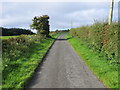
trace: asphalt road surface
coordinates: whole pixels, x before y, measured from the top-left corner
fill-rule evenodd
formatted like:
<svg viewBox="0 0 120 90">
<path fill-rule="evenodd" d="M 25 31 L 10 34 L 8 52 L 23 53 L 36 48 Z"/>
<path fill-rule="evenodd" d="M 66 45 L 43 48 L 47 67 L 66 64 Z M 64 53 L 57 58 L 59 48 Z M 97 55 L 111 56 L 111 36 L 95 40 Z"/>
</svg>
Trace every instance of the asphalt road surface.
<svg viewBox="0 0 120 90">
<path fill-rule="evenodd" d="M 44 62 L 43 62 L 42 66 L 38 67 L 38 69 L 36 73 L 33 77 L 31 81 L 30 82 L 27 87 L 30 88 L 105 88 L 105 87 L 102 82 L 98 80 L 98 79 L 88 67 L 84 62 L 78 55 L 72 47 L 68 42 L 66 38 L 65 39 L 65 34 L 60 36 L 59 36 L 57 40 L 55 42 L 45 58 Z"/>
</svg>

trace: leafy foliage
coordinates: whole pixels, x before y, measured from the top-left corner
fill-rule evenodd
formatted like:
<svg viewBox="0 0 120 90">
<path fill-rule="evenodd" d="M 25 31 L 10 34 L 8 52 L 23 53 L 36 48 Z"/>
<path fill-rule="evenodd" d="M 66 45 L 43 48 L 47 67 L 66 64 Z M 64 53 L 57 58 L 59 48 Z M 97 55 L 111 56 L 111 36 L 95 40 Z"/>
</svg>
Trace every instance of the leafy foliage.
<svg viewBox="0 0 120 90">
<path fill-rule="evenodd" d="M 48 22 L 49 16 L 48 15 L 44 15 L 42 16 L 36 16 L 38 17 L 35 16 L 32 21 L 34 21 L 32 22 L 34 23 L 29 26 L 33 29 L 36 29 L 38 34 L 42 34 L 48 36 L 49 34 L 49 20 Z"/>
<path fill-rule="evenodd" d="M 3 70 L 3 78 L 2 76 L 3 81 L 2 79 L 3 86 L 7 84 L 12 84 L 8 81 L 6 81 L 11 73 L 13 73 L 17 70 L 20 69 L 22 63 L 20 65 L 20 61 L 21 63 L 22 61 L 22 58 L 26 59 L 25 58 L 25 56 L 30 57 L 29 53 L 33 47 L 34 46 L 38 43 L 43 42 L 41 41 L 45 38 L 42 36 L 35 35 L 31 35 L 25 36 L 27 35 L 22 35 L 16 38 L 12 38 L 8 39 L 2 41 L 2 47 L 3 51 L 2 55 L 3 63 L 2 72 Z M 10 78 L 15 77 L 14 75 Z M 19 62 L 18 64 L 17 62 Z"/>
<path fill-rule="evenodd" d="M 16 38 L 12 38 L 3 40 L 2 42 L 3 50 L 2 57 L 3 61 L 2 70 L 3 73 L 1 74 L 3 75 L 2 80 L 2 88 L 8 89 L 6 88 L 13 88 L 17 89 L 18 88 L 22 88 L 28 83 L 30 78 L 31 78 L 39 64 L 42 60 L 49 48 L 51 46 L 55 39 L 52 39 L 54 38 L 58 38 L 56 37 L 60 35 L 58 34 L 53 34 L 52 36 L 53 38 L 48 38 L 44 36 L 40 35 L 22 35 Z"/>
<path fill-rule="evenodd" d="M 95 51 L 100 52 L 98 53 L 104 52 L 104 53 L 106 56 L 108 61 L 110 61 L 110 63 L 118 64 L 119 63 L 118 60 L 118 30 L 120 29 L 120 25 L 116 23 L 111 24 L 113 25 L 107 25 L 106 23 L 102 23 L 98 22 L 93 25 L 91 26 L 85 26 L 78 28 L 74 28 L 70 30 L 70 34 L 73 36 L 77 37 L 81 40 L 90 48 L 91 48 Z"/>
</svg>

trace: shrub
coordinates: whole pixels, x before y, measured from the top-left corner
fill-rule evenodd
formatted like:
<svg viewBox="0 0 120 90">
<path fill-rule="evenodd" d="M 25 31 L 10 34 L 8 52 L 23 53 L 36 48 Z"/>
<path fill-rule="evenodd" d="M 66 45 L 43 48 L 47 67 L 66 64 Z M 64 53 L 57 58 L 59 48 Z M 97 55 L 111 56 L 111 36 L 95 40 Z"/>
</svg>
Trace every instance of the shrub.
<svg viewBox="0 0 120 90">
<path fill-rule="evenodd" d="M 3 51 L 2 55 L 3 59 L 3 70 L 7 64 L 9 64 L 10 61 L 14 60 L 14 61 L 18 59 L 19 57 L 20 59 L 20 56 L 24 53 L 30 52 L 28 51 L 30 50 L 32 45 L 38 42 L 40 42 L 45 38 L 43 36 L 37 35 L 21 35 L 20 37 L 7 39 L 6 40 L 2 40 L 2 47 Z"/>
<path fill-rule="evenodd" d="M 118 23 L 114 23 L 111 25 L 107 25 L 107 23 L 102 23 L 98 22 L 90 26 L 83 26 L 79 28 L 74 28 L 70 30 L 70 34 L 73 36 L 77 37 L 81 40 L 85 42 L 85 44 L 87 44 L 89 48 L 91 48 L 95 51 L 100 52 L 104 52 L 104 53 L 107 57 L 109 59 L 106 59 L 113 63 L 119 63 L 118 60 L 118 30 L 120 29 L 120 25 L 116 24 Z"/>
</svg>

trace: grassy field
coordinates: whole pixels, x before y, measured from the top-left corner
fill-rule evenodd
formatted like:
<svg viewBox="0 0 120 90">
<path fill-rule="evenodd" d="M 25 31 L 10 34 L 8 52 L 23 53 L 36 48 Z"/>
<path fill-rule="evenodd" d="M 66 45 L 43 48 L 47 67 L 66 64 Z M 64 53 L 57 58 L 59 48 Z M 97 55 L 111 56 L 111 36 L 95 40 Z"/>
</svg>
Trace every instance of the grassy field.
<svg viewBox="0 0 120 90">
<path fill-rule="evenodd" d="M 0 39 L 6 39 L 19 37 L 20 36 L 0 36 Z"/>
<path fill-rule="evenodd" d="M 51 36 L 54 37 L 52 38 L 46 38 L 44 39 L 39 42 L 38 41 L 34 44 L 31 45 L 30 48 L 33 48 L 28 50 L 27 51 L 28 48 L 25 49 L 24 46 L 21 47 L 23 50 L 27 50 L 23 54 L 17 54 L 21 56 L 18 56 L 14 58 L 10 56 L 7 58 L 6 58 L 3 57 L 3 72 L 2 85 L 3 83 L 2 87 L 5 88 L 25 88 L 23 87 L 27 84 L 34 73 L 36 68 L 37 68 L 39 64 L 43 59 L 49 49 L 53 43 L 55 39 L 53 39 L 53 38 L 57 38 L 60 34 L 55 34 Z M 6 57 L 7 57 L 7 54 L 4 53 L 4 55 L 6 55 Z"/>
<path fill-rule="evenodd" d="M 113 64 L 111 64 L 108 62 L 107 61 L 107 57 L 102 53 L 100 53 L 96 52 L 89 48 L 88 47 L 84 42 L 80 41 L 81 40 L 76 37 L 73 37 L 69 35 L 67 35 L 67 38 L 69 38 L 68 40 L 72 46 L 73 46 L 76 51 L 86 63 L 94 73 L 107 87 L 112 88 L 118 88 L 118 66 Z"/>
</svg>

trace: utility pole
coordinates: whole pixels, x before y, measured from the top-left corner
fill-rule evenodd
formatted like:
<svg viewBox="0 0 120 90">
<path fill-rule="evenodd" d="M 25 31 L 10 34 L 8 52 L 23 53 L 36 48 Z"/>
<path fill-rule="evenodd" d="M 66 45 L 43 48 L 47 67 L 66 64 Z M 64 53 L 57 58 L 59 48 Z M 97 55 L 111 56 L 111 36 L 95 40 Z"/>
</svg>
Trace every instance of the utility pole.
<svg viewBox="0 0 120 90">
<path fill-rule="evenodd" d="M 71 30 L 73 26 L 73 24 L 72 19 L 71 21 Z"/>
<path fill-rule="evenodd" d="M 118 3 L 118 22 L 120 25 L 120 0 Z"/>
<path fill-rule="evenodd" d="M 109 22 L 109 26 L 112 22 L 113 16 L 113 10 L 114 4 L 114 0 L 111 0 L 110 9 Z"/>
</svg>

